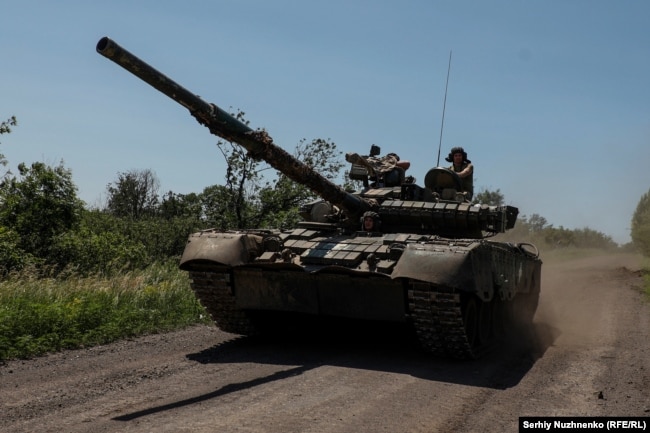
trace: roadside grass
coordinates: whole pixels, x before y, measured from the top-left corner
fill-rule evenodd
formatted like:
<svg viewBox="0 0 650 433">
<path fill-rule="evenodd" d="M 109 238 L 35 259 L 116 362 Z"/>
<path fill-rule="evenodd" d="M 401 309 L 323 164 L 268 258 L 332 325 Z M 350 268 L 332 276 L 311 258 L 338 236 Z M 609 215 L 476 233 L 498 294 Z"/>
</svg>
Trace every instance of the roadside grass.
<svg viewBox="0 0 650 433">
<path fill-rule="evenodd" d="M 135 271 L 110 277 L 92 277 L 70 276 L 64 279 L 38 279 L 27 274 L 13 275 L 0 282 L 0 360 L 31 357 L 60 350 L 104 344 L 128 337 L 177 329 L 193 324 L 210 322 L 208 316 L 191 291 L 187 273 L 179 270 L 176 263 L 157 263 L 142 271 Z"/>
</svg>

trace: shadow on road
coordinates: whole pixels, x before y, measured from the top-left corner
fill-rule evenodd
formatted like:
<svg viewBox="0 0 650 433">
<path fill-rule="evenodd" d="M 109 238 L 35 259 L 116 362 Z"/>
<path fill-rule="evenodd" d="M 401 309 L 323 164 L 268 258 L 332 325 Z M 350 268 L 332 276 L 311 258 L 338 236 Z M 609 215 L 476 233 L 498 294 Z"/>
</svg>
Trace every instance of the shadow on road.
<svg viewBox="0 0 650 433">
<path fill-rule="evenodd" d="M 266 377 L 257 378 L 246 382 L 230 384 L 222 387 L 212 392 L 164 405 L 154 407 L 113 418 L 118 421 L 130 421 L 142 417 L 202 402 L 232 393 L 237 392 L 251 388 L 270 382 L 283 379 L 301 374 L 305 371 L 312 369 L 314 367 L 303 366 L 277 372 Z"/>
<path fill-rule="evenodd" d="M 460 361 L 435 357 L 420 350 L 418 344 L 407 329 L 373 324 L 372 332 L 357 325 L 354 329 L 345 327 L 345 331 L 304 330 L 291 338 L 249 337 L 236 337 L 196 353 L 187 355 L 188 359 L 205 364 L 257 363 L 288 366 L 288 368 L 266 376 L 243 382 L 229 384 L 205 394 L 127 414 L 114 418 L 118 421 L 129 421 L 142 417 L 198 403 L 302 374 L 325 365 L 405 374 L 427 380 L 498 389 L 506 389 L 517 385 L 535 363 L 553 343 L 559 334 L 558 330 L 544 324 L 536 324 L 526 332 L 514 333 L 479 360 Z"/>
<path fill-rule="evenodd" d="M 516 385 L 560 334 L 558 330 L 542 323 L 536 324 L 529 330 L 512 333 L 479 359 L 466 361 L 437 357 L 422 351 L 412 332 L 405 327 L 372 323 L 372 329 L 365 329 L 357 324 L 344 330 L 329 328 L 325 331 L 321 329 L 313 330 L 309 333 L 301 332 L 290 337 L 237 337 L 199 352 L 187 355 L 188 359 L 202 363 L 260 363 L 293 366 L 299 365 L 315 367 L 325 365 L 407 374 L 422 379 L 498 389 L 506 389 Z"/>
</svg>

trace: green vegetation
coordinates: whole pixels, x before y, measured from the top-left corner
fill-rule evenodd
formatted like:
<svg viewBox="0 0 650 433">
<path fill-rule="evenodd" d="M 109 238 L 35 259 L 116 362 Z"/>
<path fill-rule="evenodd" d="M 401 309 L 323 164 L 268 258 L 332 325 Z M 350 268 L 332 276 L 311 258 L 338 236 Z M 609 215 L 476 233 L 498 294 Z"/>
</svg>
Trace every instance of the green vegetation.
<svg viewBox="0 0 650 433">
<path fill-rule="evenodd" d="M 640 198 L 632 218 L 631 225 L 631 235 L 634 245 L 646 256 L 650 256 L 650 191 L 648 191 Z"/>
<path fill-rule="evenodd" d="M 111 278 L 97 277 L 36 278 L 26 273 L 11 276 L 0 282 L 0 359 L 23 358 L 63 349 L 92 346 L 142 334 L 160 332 L 202 322 L 208 323 L 208 317 L 190 289 L 187 273 L 179 271 L 175 262 L 157 264 L 141 271 L 132 271 Z"/>
<path fill-rule="evenodd" d="M 8 134 L 12 131 L 11 127 L 17 125 L 17 121 L 14 115 L 7 120 L 0 122 L 0 135 L 4 134 Z M 0 167 L 5 167 L 8 163 L 4 155 L 0 152 Z M 5 172 L 0 172 L 0 181 L 7 173 Z"/>
<path fill-rule="evenodd" d="M 610 237 L 602 233 L 588 228 L 576 229 L 568 229 L 547 224 L 546 219 L 534 213 L 530 218 L 524 215 L 519 217 L 514 228 L 503 234 L 498 235 L 495 239 L 508 242 L 527 242 L 535 244 L 539 248 L 547 251 L 560 249 L 596 249 L 615 252 L 616 251 L 629 250 L 629 246 L 622 248 L 617 245 Z"/>
</svg>

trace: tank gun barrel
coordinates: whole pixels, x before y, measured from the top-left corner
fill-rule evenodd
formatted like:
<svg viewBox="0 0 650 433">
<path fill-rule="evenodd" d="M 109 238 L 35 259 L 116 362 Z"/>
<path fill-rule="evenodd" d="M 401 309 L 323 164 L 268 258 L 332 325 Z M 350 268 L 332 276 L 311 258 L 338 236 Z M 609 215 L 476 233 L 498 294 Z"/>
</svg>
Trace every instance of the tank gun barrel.
<svg viewBox="0 0 650 433">
<path fill-rule="evenodd" d="M 143 61 L 106 36 L 98 41 L 96 48 L 97 52 L 122 67 L 186 108 L 200 123 L 209 128 L 210 132 L 224 139 L 242 145 L 255 159 L 262 159 L 291 179 L 306 186 L 323 198 L 352 214 L 357 214 L 369 209 L 371 205 L 363 199 L 348 193 L 278 146 L 274 144 L 270 136 L 263 130 L 253 130 L 216 105 L 205 101 Z"/>
</svg>

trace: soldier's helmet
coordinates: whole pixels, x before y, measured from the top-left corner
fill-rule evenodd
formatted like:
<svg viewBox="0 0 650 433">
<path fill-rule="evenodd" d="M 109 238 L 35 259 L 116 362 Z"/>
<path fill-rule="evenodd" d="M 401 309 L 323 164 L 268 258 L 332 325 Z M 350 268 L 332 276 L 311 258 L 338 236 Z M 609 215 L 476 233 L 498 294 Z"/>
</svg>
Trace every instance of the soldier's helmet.
<svg viewBox="0 0 650 433">
<path fill-rule="evenodd" d="M 463 162 L 471 163 L 471 161 L 467 159 L 467 154 L 464 150 L 463 147 L 453 147 L 450 152 L 449 155 L 444 159 L 448 162 L 453 162 L 453 155 L 457 153 L 461 153 L 463 156 Z"/>
<path fill-rule="evenodd" d="M 371 211 L 366 211 L 362 216 L 360 221 L 362 230 L 365 230 L 364 225 L 364 220 L 367 218 L 372 218 L 373 222 L 373 230 L 371 231 L 379 231 L 381 228 L 381 219 L 378 213 Z"/>
</svg>

